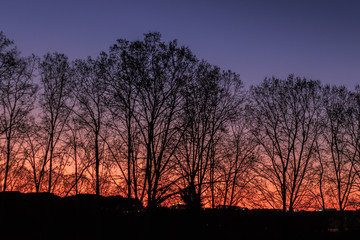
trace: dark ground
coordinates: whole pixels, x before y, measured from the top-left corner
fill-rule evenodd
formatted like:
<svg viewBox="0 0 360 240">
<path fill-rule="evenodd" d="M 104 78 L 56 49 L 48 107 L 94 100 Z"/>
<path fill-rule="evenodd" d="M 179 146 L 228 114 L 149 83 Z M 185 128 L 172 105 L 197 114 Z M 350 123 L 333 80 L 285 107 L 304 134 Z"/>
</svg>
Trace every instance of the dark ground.
<svg viewBox="0 0 360 240">
<path fill-rule="evenodd" d="M 47 194 L 24 194 L 11 192 L 9 193 L 0 193 L 0 239 L 270 239 L 358 239 L 360 235 L 360 212 L 345 212 L 341 214 L 337 212 L 308 212 L 284 213 L 268 210 L 251 210 L 209 209 L 197 211 L 177 210 L 162 208 L 151 211 L 141 209 L 137 202 L 119 197 L 106 198 L 89 195 L 82 195 L 74 197 L 62 198 Z"/>
</svg>

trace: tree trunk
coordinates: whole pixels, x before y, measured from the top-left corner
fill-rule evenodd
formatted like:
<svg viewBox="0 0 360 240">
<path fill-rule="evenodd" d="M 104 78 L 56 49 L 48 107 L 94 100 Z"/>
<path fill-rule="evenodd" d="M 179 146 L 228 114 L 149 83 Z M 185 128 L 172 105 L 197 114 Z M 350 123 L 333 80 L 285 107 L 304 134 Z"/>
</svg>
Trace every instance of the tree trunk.
<svg viewBox="0 0 360 240">
<path fill-rule="evenodd" d="M 48 189 L 48 193 L 52 192 L 51 191 L 52 183 L 52 179 L 53 157 L 54 148 L 53 143 L 53 133 L 50 140 L 50 149 L 49 166 L 49 174 Z"/>
<path fill-rule="evenodd" d="M 7 184 L 8 176 L 10 165 L 11 149 L 11 126 L 9 129 L 9 132 L 7 136 L 7 144 L 6 161 L 5 174 L 3 188 L 3 192 L 5 192 L 7 188 Z"/>
<path fill-rule="evenodd" d="M 98 136 L 98 132 L 95 132 L 95 163 L 96 179 L 96 195 L 100 195 L 100 189 L 99 174 L 99 170 L 100 162 L 99 153 Z"/>
<path fill-rule="evenodd" d="M 131 177 L 131 167 L 132 151 L 132 147 L 131 130 L 131 124 L 129 120 L 128 125 L 128 148 L 127 165 L 127 185 L 127 197 L 130 198 L 131 198 L 131 182 L 132 184 Z"/>
<path fill-rule="evenodd" d="M 153 131 L 154 127 L 152 122 L 149 123 L 148 138 L 147 148 L 146 167 L 146 175 L 148 188 L 147 189 L 147 195 L 148 207 L 152 208 L 154 203 L 153 203 L 151 198 L 152 198 L 152 174 L 152 146 L 154 138 Z"/>
<path fill-rule="evenodd" d="M 77 151 L 76 136 L 74 132 L 73 142 L 74 140 L 74 153 L 75 169 L 75 193 L 77 196 L 78 192 L 78 172 L 77 155 Z"/>
<path fill-rule="evenodd" d="M 287 177 L 283 176 L 283 185 L 281 186 L 282 196 L 282 212 L 285 213 L 287 209 L 286 200 L 286 187 L 285 182 L 286 178 Z"/>
</svg>

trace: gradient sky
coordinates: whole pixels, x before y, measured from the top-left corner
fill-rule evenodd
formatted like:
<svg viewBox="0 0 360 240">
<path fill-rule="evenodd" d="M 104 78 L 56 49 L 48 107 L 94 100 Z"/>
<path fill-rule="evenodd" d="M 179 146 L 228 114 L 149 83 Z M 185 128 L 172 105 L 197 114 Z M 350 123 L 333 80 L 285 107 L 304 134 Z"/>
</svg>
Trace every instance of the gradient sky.
<svg viewBox="0 0 360 240">
<path fill-rule="evenodd" d="M 143 39 L 143 34 L 152 31 L 160 31 L 165 41 L 177 38 L 181 44 L 188 46 L 198 57 L 218 66 L 239 73 L 246 86 L 259 83 L 266 77 L 274 76 L 283 78 L 292 73 L 299 76 L 319 80 L 326 84 L 343 84 L 352 89 L 356 84 L 360 84 L 360 0 L 237 0 L 142 0 L 115 1 L 105 0 L 94 1 L 66 0 L 0 0 L 0 31 L 4 32 L 8 38 L 13 39 L 18 48 L 24 55 L 35 54 L 41 56 L 48 52 L 58 51 L 67 55 L 70 59 L 83 58 L 90 56 L 96 57 L 100 51 L 106 50 L 119 38 L 134 40 Z"/>
</svg>

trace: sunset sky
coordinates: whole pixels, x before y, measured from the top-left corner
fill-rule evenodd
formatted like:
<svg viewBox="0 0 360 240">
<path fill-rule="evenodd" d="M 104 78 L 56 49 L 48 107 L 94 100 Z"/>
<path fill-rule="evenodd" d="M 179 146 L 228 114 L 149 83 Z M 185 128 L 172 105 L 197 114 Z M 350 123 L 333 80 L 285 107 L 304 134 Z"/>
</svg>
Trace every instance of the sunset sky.
<svg viewBox="0 0 360 240">
<path fill-rule="evenodd" d="M 230 69 L 239 73 L 246 86 L 259 83 L 267 76 L 285 77 L 292 72 L 296 75 L 319 80 L 326 84 L 343 84 L 352 89 L 360 82 L 360 0 L 273 0 L 217 0 L 138 0 L 120 1 L 101 0 L 97 1 L 63 0 L 59 1 L 41 0 L 0 0 L 0 29 L 9 38 L 14 40 L 19 50 L 25 55 L 33 53 L 40 56 L 48 52 L 58 51 L 66 54 L 70 59 L 83 58 L 90 56 L 96 57 L 99 52 L 105 50 L 119 38 L 131 40 L 143 39 L 143 33 L 158 31 L 162 33 L 164 40 L 178 39 L 180 44 L 188 46 L 200 59 L 204 59 L 224 69 Z"/>
</svg>

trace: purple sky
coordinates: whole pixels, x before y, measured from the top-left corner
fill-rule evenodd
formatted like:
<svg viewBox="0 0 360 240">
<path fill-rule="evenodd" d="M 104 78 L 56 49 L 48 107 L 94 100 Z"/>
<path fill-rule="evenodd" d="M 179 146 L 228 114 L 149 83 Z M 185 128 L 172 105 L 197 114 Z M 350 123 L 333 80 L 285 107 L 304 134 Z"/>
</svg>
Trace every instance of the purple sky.
<svg viewBox="0 0 360 240">
<path fill-rule="evenodd" d="M 299 76 L 320 80 L 326 84 L 343 84 L 351 89 L 360 82 L 360 0 L 354 0 L 239 0 L 235 1 L 225 0 L 142 0 L 115 1 L 105 0 L 94 1 L 62 0 L 22 0 L 0 0 L 0 28 L 8 38 L 13 39 L 24 56 L 33 53 L 40 56 L 48 52 L 58 51 L 66 54 L 71 59 L 95 56 L 101 51 L 106 50 L 119 38 L 126 38 L 130 40 L 142 39 L 144 33 L 151 31 L 158 31 L 162 33 L 164 40 L 178 39 L 180 44 L 188 46 L 197 56 L 225 69 L 230 69 L 239 73 L 246 86 L 259 83 L 267 76 L 275 76 L 283 78 L 292 73 Z"/>
</svg>

